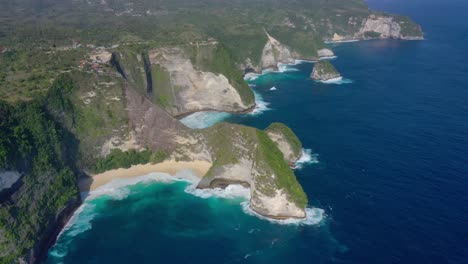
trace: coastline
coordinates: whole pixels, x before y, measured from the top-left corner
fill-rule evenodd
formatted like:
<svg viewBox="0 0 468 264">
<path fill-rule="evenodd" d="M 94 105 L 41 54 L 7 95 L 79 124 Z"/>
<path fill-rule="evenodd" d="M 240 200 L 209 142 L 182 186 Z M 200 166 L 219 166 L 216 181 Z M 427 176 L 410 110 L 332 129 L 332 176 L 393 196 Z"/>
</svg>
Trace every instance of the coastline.
<svg viewBox="0 0 468 264">
<path fill-rule="evenodd" d="M 206 161 L 182 161 L 169 160 L 154 164 L 146 164 L 134 165 L 127 169 L 123 168 L 116 169 L 107 171 L 103 173 L 92 175 L 88 177 L 80 179 L 78 186 L 79 186 L 80 192 L 86 192 L 93 191 L 115 179 L 128 179 L 157 172 L 170 174 L 171 175 L 175 175 L 178 171 L 185 170 L 191 170 L 198 178 L 202 178 L 208 171 L 211 167 L 213 163 Z"/>
<path fill-rule="evenodd" d="M 179 120 L 191 115 L 195 113 L 202 112 L 223 112 L 233 114 L 244 114 L 249 113 L 254 111 L 258 104 L 254 103 L 253 106 L 250 107 L 246 109 L 238 111 L 229 111 L 219 110 L 208 108 L 207 108 L 196 110 L 191 111 L 184 113 L 179 114 L 174 116 L 175 119 Z"/>
<path fill-rule="evenodd" d="M 325 40 L 324 43 L 328 44 L 332 44 L 347 43 L 364 41 L 375 40 L 385 40 L 392 39 L 401 40 L 414 41 L 418 41 L 425 40 L 424 36 L 420 37 L 411 37 L 391 38 L 387 37 L 381 38 L 362 38 L 352 39 L 332 40 Z"/>
</svg>

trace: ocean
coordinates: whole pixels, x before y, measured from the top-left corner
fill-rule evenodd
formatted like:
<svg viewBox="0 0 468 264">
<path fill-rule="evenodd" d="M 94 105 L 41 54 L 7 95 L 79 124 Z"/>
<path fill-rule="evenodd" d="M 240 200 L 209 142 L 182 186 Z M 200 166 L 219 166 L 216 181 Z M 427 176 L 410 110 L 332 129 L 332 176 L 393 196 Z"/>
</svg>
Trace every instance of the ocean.
<svg viewBox="0 0 468 264">
<path fill-rule="evenodd" d="M 124 182 L 113 183 L 99 194 L 92 194 L 71 220 L 49 252 L 46 263 L 305 263 L 468 263 L 468 69 L 466 65 L 468 40 L 467 1 L 369 0 L 370 8 L 409 15 L 424 27 L 426 41 L 375 40 L 331 45 L 337 56 L 332 62 L 345 78 L 341 82 L 325 84 L 308 80 L 313 64 L 305 63 L 283 67 L 283 72 L 265 74 L 248 79 L 263 107 L 253 114 L 241 115 L 202 113 L 183 121 L 190 126 L 203 127 L 222 121 L 251 125 L 263 129 L 273 122 L 283 122 L 294 130 L 303 143 L 307 157 L 295 172 L 309 198 L 309 217 L 307 221 L 288 223 L 271 222 L 254 215 L 245 208 L 246 192 L 240 188 L 231 188 L 225 192 L 196 192 L 188 181 L 172 179 L 165 174 L 155 174 Z"/>
</svg>

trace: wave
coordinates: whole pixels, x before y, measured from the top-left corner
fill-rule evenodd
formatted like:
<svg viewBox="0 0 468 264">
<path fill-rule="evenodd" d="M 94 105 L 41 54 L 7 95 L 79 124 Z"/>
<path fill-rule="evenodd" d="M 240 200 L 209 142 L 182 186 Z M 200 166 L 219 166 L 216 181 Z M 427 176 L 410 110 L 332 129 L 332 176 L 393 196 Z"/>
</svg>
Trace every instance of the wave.
<svg viewBox="0 0 468 264">
<path fill-rule="evenodd" d="M 92 229 L 91 221 L 97 216 L 96 207 L 94 204 L 87 203 L 83 203 L 75 212 L 59 234 L 57 238 L 58 243 L 50 250 L 51 257 L 58 258 L 62 258 L 66 256 L 68 252 L 69 245 L 74 237 L 81 233 L 85 232 Z M 66 237 L 63 235 L 66 234 Z"/>
<path fill-rule="evenodd" d="M 288 225 L 316 225 L 323 221 L 326 216 L 324 210 L 319 208 L 305 208 L 306 216 L 304 219 L 297 219 L 289 218 L 291 219 L 280 220 L 268 218 L 257 213 L 251 209 L 248 201 L 246 201 L 241 203 L 242 208 L 244 212 L 248 214 L 270 222 L 275 224 Z"/>
<path fill-rule="evenodd" d="M 253 81 L 257 79 L 258 79 L 261 74 L 253 73 L 254 72 L 250 72 L 244 75 L 244 80 L 247 81 Z"/>
<path fill-rule="evenodd" d="M 62 230 L 58 237 L 63 233 L 67 231 L 67 234 L 73 236 L 91 229 L 91 221 L 95 215 L 94 211 L 96 207 L 94 203 L 95 200 L 103 197 L 114 200 L 122 200 L 126 198 L 130 195 L 130 191 L 127 187 L 135 184 L 147 182 L 147 183 L 152 182 L 169 183 L 179 181 L 183 181 L 192 182 L 194 178 L 199 179 L 189 170 L 180 170 L 173 176 L 166 173 L 159 173 L 157 172 L 137 177 L 125 179 L 115 179 L 108 183 L 90 192 L 82 193 L 83 203 L 75 212 Z"/>
<path fill-rule="evenodd" d="M 272 73 L 277 72 L 274 68 L 266 68 L 268 69 L 263 69 L 262 72 L 262 74 Z"/>
<path fill-rule="evenodd" d="M 336 56 L 328 56 L 324 57 L 322 57 L 318 60 L 333 60 L 339 58 Z"/>
<path fill-rule="evenodd" d="M 241 199 L 240 204 L 245 213 L 276 224 L 289 225 L 315 225 L 321 222 L 325 217 L 324 210 L 317 208 L 306 208 L 306 219 L 295 219 L 277 220 L 268 218 L 258 214 L 249 208 L 250 193 L 250 189 L 240 185 L 230 185 L 223 189 L 219 188 L 211 189 L 196 189 L 200 179 L 189 170 L 182 170 L 177 172 L 174 176 L 164 173 L 154 173 L 129 179 L 117 179 L 91 192 L 76 211 L 60 233 L 58 237 L 56 245 L 51 249 L 50 254 L 51 257 L 60 259 L 66 256 L 71 242 L 78 235 L 92 229 L 92 222 L 99 214 L 98 206 L 104 201 L 108 199 L 117 200 L 125 199 L 130 193 L 129 186 L 139 183 L 164 183 L 166 184 L 183 181 L 189 184 L 185 187 L 184 192 L 204 199 L 212 198 L 233 199 Z"/>
<path fill-rule="evenodd" d="M 197 183 L 193 183 L 185 189 L 185 192 L 204 199 L 215 197 L 220 198 L 228 199 L 241 198 L 246 199 L 250 199 L 250 189 L 238 184 L 228 186 L 224 189 L 219 188 L 209 189 L 196 189 Z"/>
<path fill-rule="evenodd" d="M 193 129 L 201 129 L 213 126 L 213 125 L 230 117 L 232 114 L 224 112 L 208 111 L 203 111 L 201 112 L 197 112 L 183 118 L 179 120 L 186 126 Z"/>
<path fill-rule="evenodd" d="M 278 70 L 277 72 L 281 73 L 288 72 L 299 71 L 299 69 L 292 67 L 297 64 L 295 63 L 286 64 L 282 63 L 278 63 L 277 66 Z"/>
<path fill-rule="evenodd" d="M 266 102 L 261 94 L 256 91 L 252 89 L 253 92 L 255 97 L 256 107 L 249 113 L 246 115 L 253 115 L 255 116 L 261 114 L 266 111 L 270 110 L 270 108 L 268 107 L 270 103 Z"/>
<path fill-rule="evenodd" d="M 348 79 L 341 77 L 336 77 L 338 78 L 334 78 L 324 81 L 316 81 L 326 84 L 339 84 L 337 85 L 345 84 L 349 84 L 354 82 L 350 79 Z"/>
<path fill-rule="evenodd" d="M 306 165 L 310 164 L 314 164 L 319 163 L 318 158 L 318 154 L 314 154 L 311 149 L 302 149 L 302 153 L 300 158 L 296 161 L 294 165 L 294 169 L 301 169 Z"/>
<path fill-rule="evenodd" d="M 317 61 L 313 60 L 304 60 L 296 59 L 295 62 L 296 66 L 297 64 L 310 63 L 314 63 Z"/>
<path fill-rule="evenodd" d="M 202 112 L 197 112 L 183 118 L 179 120 L 186 126 L 193 129 L 201 129 L 210 127 L 217 123 L 227 119 L 234 115 L 226 112 L 208 111 L 200 111 Z M 259 93 L 252 89 L 255 97 L 256 107 L 250 112 L 245 115 L 251 115 L 256 116 L 261 114 L 266 111 L 270 110 L 269 103 L 264 101 L 263 96 Z"/>
<path fill-rule="evenodd" d="M 346 43 L 354 42 L 358 42 L 361 40 L 355 39 L 349 39 L 351 40 L 347 40 L 331 41 L 326 41 L 323 43 L 330 44 Z"/>
</svg>

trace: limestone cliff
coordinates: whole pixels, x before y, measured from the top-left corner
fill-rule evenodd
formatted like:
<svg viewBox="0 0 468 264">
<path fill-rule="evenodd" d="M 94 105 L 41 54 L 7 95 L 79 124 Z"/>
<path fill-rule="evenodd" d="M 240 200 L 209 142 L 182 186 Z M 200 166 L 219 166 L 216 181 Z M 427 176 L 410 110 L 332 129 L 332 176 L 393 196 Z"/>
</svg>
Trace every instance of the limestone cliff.
<svg viewBox="0 0 468 264">
<path fill-rule="evenodd" d="M 196 69 L 189 57 L 185 54 L 183 50 L 178 48 L 161 48 L 149 51 L 149 58 L 152 66 L 154 66 L 155 83 L 154 92 L 159 94 L 159 99 L 163 107 L 174 116 L 179 116 L 196 111 L 207 110 L 212 110 L 230 112 L 241 112 L 250 109 L 254 104 L 245 104 L 239 93 L 224 75 L 211 72 L 200 71 Z"/>
<path fill-rule="evenodd" d="M 266 32 L 264 33 L 268 35 L 268 40 L 263 49 L 262 53 L 261 62 L 260 64 L 262 69 L 266 69 L 270 68 L 277 69 L 278 63 L 294 63 L 299 56 L 296 52 L 292 51 L 287 47 L 271 36 Z"/>
<path fill-rule="evenodd" d="M 382 38 L 383 39 L 387 38 L 409 40 L 418 40 L 423 39 L 423 33 L 420 26 L 415 23 L 407 17 L 398 16 L 383 14 L 370 14 L 370 15 L 361 19 L 357 18 L 350 18 L 350 23 L 354 25 L 359 25 L 357 32 L 347 32 L 344 34 L 339 34 L 335 32 L 330 40 L 338 42 L 341 41 L 353 40 L 370 39 Z"/>
<path fill-rule="evenodd" d="M 137 52 L 126 50 L 115 51 L 113 62 L 115 67 L 120 73 L 136 91 L 150 99 L 153 103 L 157 104 L 174 117 L 181 116 L 198 111 L 209 110 L 229 112 L 242 112 L 247 111 L 255 106 L 253 93 L 242 78 L 242 73 L 236 70 L 234 64 L 231 66 L 224 49 L 214 42 L 210 43 L 194 44 L 178 47 L 159 48 Z"/>
<path fill-rule="evenodd" d="M 335 55 L 333 51 L 330 49 L 324 48 L 317 51 L 317 53 L 318 57 L 321 58 L 327 58 L 334 57 Z"/>
<path fill-rule="evenodd" d="M 281 123 L 273 123 L 265 130 L 272 141 L 276 143 L 278 147 L 283 154 L 285 160 L 291 165 L 295 163 L 302 155 L 302 144 L 300 141 L 291 129 L 285 125 Z"/>
<path fill-rule="evenodd" d="M 340 78 L 341 76 L 330 62 L 325 60 L 322 60 L 315 63 L 311 74 L 311 78 L 315 80 L 323 81 L 332 80 L 330 79 Z"/>
<path fill-rule="evenodd" d="M 130 125 L 137 135 L 138 143 L 149 146 L 152 150 L 163 149 L 169 152 L 171 157 L 177 160 L 201 160 L 213 163 L 212 167 L 204 178 L 200 182 L 197 188 L 224 188 L 231 184 L 240 184 L 250 188 L 251 194 L 250 206 L 253 210 L 262 215 L 278 219 L 291 218 L 305 218 L 305 207 L 307 203 L 307 198 L 289 166 L 285 156 L 287 154 L 291 161 L 297 159 L 297 153 L 296 148 L 301 144 L 291 131 L 284 133 L 288 128 L 281 124 L 274 125 L 268 130 L 281 137 L 281 147 L 288 145 L 293 154 L 281 152 L 278 145 L 264 132 L 251 127 L 224 123 L 202 130 L 191 130 L 181 125 L 179 121 L 174 119 L 158 106 L 153 104 L 146 98 L 128 88 L 126 92 Z"/>
<path fill-rule="evenodd" d="M 225 187 L 230 184 L 240 184 L 250 187 L 250 208 L 261 215 L 277 219 L 294 218 L 305 218 L 306 196 L 279 148 L 268 136 L 265 132 L 250 127 L 228 124 L 218 124 L 213 127 L 204 131 L 204 136 L 213 158 L 213 166 L 199 184 L 197 188 L 206 188 Z"/>
</svg>

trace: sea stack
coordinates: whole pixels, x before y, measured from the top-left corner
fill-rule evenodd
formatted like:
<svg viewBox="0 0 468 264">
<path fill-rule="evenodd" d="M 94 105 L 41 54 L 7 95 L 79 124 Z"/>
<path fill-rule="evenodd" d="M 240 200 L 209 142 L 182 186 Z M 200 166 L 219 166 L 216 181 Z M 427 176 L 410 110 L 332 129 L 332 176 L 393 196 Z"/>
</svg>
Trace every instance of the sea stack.
<svg viewBox="0 0 468 264">
<path fill-rule="evenodd" d="M 323 81 L 327 81 L 333 79 L 341 78 L 341 76 L 334 66 L 328 61 L 324 60 L 322 60 L 315 63 L 311 74 L 311 78 L 314 80 Z"/>
</svg>

